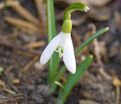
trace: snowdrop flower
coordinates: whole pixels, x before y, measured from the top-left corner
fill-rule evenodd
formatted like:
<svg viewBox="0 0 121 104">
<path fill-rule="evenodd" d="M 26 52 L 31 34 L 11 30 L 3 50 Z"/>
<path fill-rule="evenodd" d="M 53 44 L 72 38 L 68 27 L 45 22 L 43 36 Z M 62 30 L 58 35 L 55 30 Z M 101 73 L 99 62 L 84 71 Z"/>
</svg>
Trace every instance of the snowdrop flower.
<svg viewBox="0 0 121 104">
<path fill-rule="evenodd" d="M 47 63 L 50 58 L 52 55 L 54 51 L 58 52 L 60 57 L 64 56 L 63 57 L 63 60 L 65 65 L 67 68 L 71 73 L 75 73 L 76 71 L 76 63 L 75 59 L 74 50 L 71 37 L 72 21 L 70 19 L 66 19 L 65 21 L 64 19 L 64 22 L 62 26 L 62 31 L 56 36 L 52 39 L 43 52 L 40 58 L 40 63 L 43 64 Z"/>
</svg>

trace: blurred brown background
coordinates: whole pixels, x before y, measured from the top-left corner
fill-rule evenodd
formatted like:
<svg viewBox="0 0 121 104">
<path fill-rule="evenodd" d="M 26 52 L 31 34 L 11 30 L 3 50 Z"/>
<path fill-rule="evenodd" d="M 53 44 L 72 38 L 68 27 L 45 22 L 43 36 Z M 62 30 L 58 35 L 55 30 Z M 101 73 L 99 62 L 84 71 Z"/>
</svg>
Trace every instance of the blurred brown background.
<svg viewBox="0 0 121 104">
<path fill-rule="evenodd" d="M 52 104 L 56 101 L 57 93 L 50 95 L 46 80 L 48 68 L 48 66 L 46 65 L 42 67 L 39 63 L 39 58 L 44 48 L 47 44 L 47 39 L 46 16 L 46 0 L 8 0 L 4 4 L 4 0 L 0 0 L 0 69 L 4 69 L 0 74 L 0 104 Z M 108 32 L 96 39 L 83 50 L 77 58 L 77 64 L 81 62 L 85 57 L 91 54 L 94 56 L 93 62 L 88 70 L 73 89 L 65 104 L 121 104 L 120 90 L 121 68 L 121 0 L 54 0 L 55 6 L 56 23 L 57 27 L 57 33 L 59 33 L 61 29 L 63 18 L 64 9 L 71 4 L 75 2 L 82 2 L 88 5 L 90 9 L 90 11 L 86 13 L 78 11 L 73 13 L 72 16 L 73 23 L 72 36 L 74 47 L 76 49 L 86 40 L 93 34 L 98 30 L 107 26 L 111 29 Z M 61 79 L 62 84 L 68 76 L 68 71 Z M 61 61 L 60 66 L 64 63 Z"/>
</svg>

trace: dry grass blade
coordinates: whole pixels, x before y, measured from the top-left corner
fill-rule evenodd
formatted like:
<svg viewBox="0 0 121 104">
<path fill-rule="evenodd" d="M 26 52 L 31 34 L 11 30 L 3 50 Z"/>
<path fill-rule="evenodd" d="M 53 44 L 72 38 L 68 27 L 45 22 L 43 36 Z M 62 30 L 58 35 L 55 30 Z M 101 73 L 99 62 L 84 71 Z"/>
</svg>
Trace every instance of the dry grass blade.
<svg viewBox="0 0 121 104">
<path fill-rule="evenodd" d="M 36 34 L 40 33 L 40 32 L 39 28 L 35 25 L 31 23 L 27 22 L 23 20 L 18 19 L 7 16 L 6 18 L 5 16 L 5 20 L 9 23 L 16 26 L 17 27 L 23 30 L 28 33 L 38 33 Z"/>
<path fill-rule="evenodd" d="M 35 56 L 32 61 L 31 61 L 26 65 L 22 71 L 23 72 L 27 71 L 35 62 L 36 61 L 39 59 L 39 56 Z"/>
<path fill-rule="evenodd" d="M 41 29 L 41 33 L 44 34 L 46 34 L 46 8 L 44 2 L 44 0 L 35 0 L 36 7 L 39 15 L 39 20 L 40 24 L 39 24 Z"/>
<path fill-rule="evenodd" d="M 13 95 L 16 95 L 16 93 L 9 89 L 5 88 L 0 88 L 1 89 Z"/>
<path fill-rule="evenodd" d="M 38 20 L 32 15 L 23 7 L 20 5 L 18 1 L 10 0 L 8 0 L 6 3 L 7 7 L 10 7 L 17 11 L 22 17 L 36 24 L 38 24 Z M 0 5 L 0 9 L 2 9 L 4 7 L 4 3 L 1 3 Z"/>
<path fill-rule="evenodd" d="M 116 104 L 120 104 L 120 91 L 121 81 L 116 77 L 114 77 L 113 82 L 113 83 L 116 88 Z"/>
<path fill-rule="evenodd" d="M 15 98 L 5 99 L 4 100 L 0 99 L 0 104 L 7 104 L 14 101 L 20 101 L 26 99 L 23 97 L 13 97 Z M 12 102 L 12 104 L 13 104 L 13 103 Z M 17 104 L 18 104 L 18 103 L 17 102 Z"/>
<path fill-rule="evenodd" d="M 10 66 L 6 69 L 5 74 L 9 73 L 14 67 L 12 64 L 11 66 Z"/>
<path fill-rule="evenodd" d="M 41 54 L 42 53 L 35 50 L 31 50 L 21 46 L 17 46 L 9 43 L 7 43 L 0 41 L 0 46 L 9 47 L 7 48 L 15 49 L 15 50 L 24 52 L 29 54 L 30 52 L 30 54 L 40 56 Z"/>
<path fill-rule="evenodd" d="M 102 56 L 105 60 L 106 62 L 108 60 L 107 56 L 107 52 L 105 44 L 102 40 L 102 42 L 99 42 L 96 38 L 93 42 L 94 49 L 94 53 L 96 57 L 96 61 L 100 64 L 102 64 L 101 58 Z M 93 35 L 96 31 L 96 26 L 94 24 L 90 24 L 88 25 L 91 29 L 92 27 L 92 33 Z"/>
<path fill-rule="evenodd" d="M 25 45 L 25 47 L 31 49 L 38 48 L 44 45 L 46 43 L 42 41 L 38 42 L 36 42 Z"/>
<path fill-rule="evenodd" d="M 99 75 L 100 73 L 102 77 L 103 76 L 106 80 L 112 80 L 112 77 L 105 72 L 103 66 L 102 60 L 101 59 L 102 57 L 107 57 L 107 54 L 106 49 L 104 45 L 102 48 L 102 46 L 98 40 L 96 39 L 92 42 L 93 44 L 94 50 L 93 50 L 96 60 L 99 65 L 101 65 L 101 67 L 99 69 Z M 88 27 L 91 28 L 92 32 L 92 34 L 96 33 L 96 26 L 93 24 L 89 24 Z M 104 49 L 105 49 L 105 50 L 101 50 Z M 108 58 L 106 58 L 106 59 L 107 59 Z"/>
<path fill-rule="evenodd" d="M 36 5 L 40 19 L 41 22 L 46 22 L 46 17 L 45 6 L 43 2 L 45 0 L 35 0 Z"/>
</svg>

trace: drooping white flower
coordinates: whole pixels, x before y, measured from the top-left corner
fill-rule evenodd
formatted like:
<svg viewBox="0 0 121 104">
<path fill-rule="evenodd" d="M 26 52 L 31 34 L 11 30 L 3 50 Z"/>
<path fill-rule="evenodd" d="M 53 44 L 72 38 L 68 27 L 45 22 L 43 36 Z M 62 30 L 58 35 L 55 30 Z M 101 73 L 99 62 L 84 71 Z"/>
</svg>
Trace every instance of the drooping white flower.
<svg viewBox="0 0 121 104">
<path fill-rule="evenodd" d="M 54 51 L 58 52 L 60 57 L 64 56 L 63 57 L 63 60 L 65 64 L 65 65 L 67 68 L 71 73 L 75 73 L 76 71 L 76 63 L 75 59 L 74 50 L 71 37 L 71 34 L 69 33 L 60 32 L 56 37 L 52 39 L 43 52 L 40 58 L 40 63 L 43 64 L 47 63 L 50 58 L 52 55 Z"/>
<path fill-rule="evenodd" d="M 76 63 L 75 59 L 74 50 L 71 37 L 72 24 L 71 17 L 71 13 L 75 11 L 76 10 L 86 11 L 86 13 L 89 9 L 85 4 L 79 3 L 75 3 L 73 4 L 66 9 L 64 13 L 64 20 L 62 25 L 62 29 L 60 33 L 53 39 L 52 39 L 43 52 L 40 58 L 40 63 L 43 64 L 47 63 L 47 62 L 50 58 L 52 55 L 54 51 L 58 52 L 60 57 L 64 56 L 63 57 L 63 60 L 65 64 L 65 65 L 67 68 L 71 73 L 75 73 L 76 71 Z"/>
</svg>

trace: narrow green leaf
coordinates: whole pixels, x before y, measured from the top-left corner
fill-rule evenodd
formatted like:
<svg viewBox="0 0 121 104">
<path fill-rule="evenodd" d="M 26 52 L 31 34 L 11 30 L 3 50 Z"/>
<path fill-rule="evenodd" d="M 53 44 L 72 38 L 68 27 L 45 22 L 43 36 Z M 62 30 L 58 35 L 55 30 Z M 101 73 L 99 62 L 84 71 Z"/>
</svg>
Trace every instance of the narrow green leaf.
<svg viewBox="0 0 121 104">
<path fill-rule="evenodd" d="M 75 11 L 77 10 L 82 11 L 88 11 L 89 9 L 86 5 L 80 2 L 76 3 L 74 3 L 67 8 L 66 9 L 64 12 L 64 19 L 69 18 L 70 18 L 70 14 Z"/>
<path fill-rule="evenodd" d="M 54 37 L 56 36 L 56 29 L 55 18 L 54 9 L 53 0 L 47 0 L 47 19 L 48 33 L 48 42 L 50 42 L 53 38 Z M 53 82 L 55 77 L 57 73 L 58 63 L 59 65 L 59 59 L 58 54 L 54 53 L 51 58 L 49 62 L 49 66 L 48 79 L 48 83 L 52 83 Z"/>
<path fill-rule="evenodd" d="M 63 89 L 64 89 L 63 85 L 59 82 L 57 81 L 54 82 L 54 83 L 59 86 Z"/>
<path fill-rule="evenodd" d="M 3 67 L 0 67 L 0 76 L 3 71 Z"/>
<path fill-rule="evenodd" d="M 3 9 L 5 9 L 7 6 L 7 0 L 4 0 L 4 5 Z"/>
<path fill-rule="evenodd" d="M 64 64 L 61 69 L 59 71 L 54 80 L 55 81 L 60 81 L 60 79 L 64 72 L 66 68 Z M 53 84 L 50 84 L 51 93 L 53 93 L 55 90 L 57 86 L 55 83 L 51 83 Z"/>
<path fill-rule="evenodd" d="M 90 43 L 96 38 L 100 36 L 109 30 L 109 27 L 104 27 L 106 28 L 103 28 L 98 31 L 93 35 L 86 41 L 75 51 L 75 55 L 77 56 L 82 49 Z"/>
<path fill-rule="evenodd" d="M 56 29 L 55 16 L 54 9 L 53 0 L 47 0 L 47 19 L 48 33 L 48 42 L 50 42 L 56 35 Z"/>
<path fill-rule="evenodd" d="M 64 90 L 61 88 L 60 87 L 59 96 L 57 100 L 57 104 L 63 104 L 63 103 L 72 89 L 77 82 L 80 78 L 81 77 L 82 77 L 84 73 L 88 68 L 92 61 L 92 56 L 88 56 L 82 63 L 78 65 L 77 70 L 75 74 L 71 74 L 68 78 L 66 82 L 65 82 L 63 86 L 64 88 Z"/>
<path fill-rule="evenodd" d="M 99 30 L 86 41 L 75 51 L 75 55 L 77 56 L 81 50 L 85 47 L 96 38 L 108 31 L 109 29 L 110 28 L 106 27 L 104 28 L 103 28 Z M 66 69 L 65 65 L 63 65 L 61 69 L 59 71 L 57 75 L 54 80 L 56 81 L 60 81 L 61 76 L 62 76 Z M 54 92 L 57 86 L 53 83 L 51 86 L 52 92 Z"/>
</svg>

